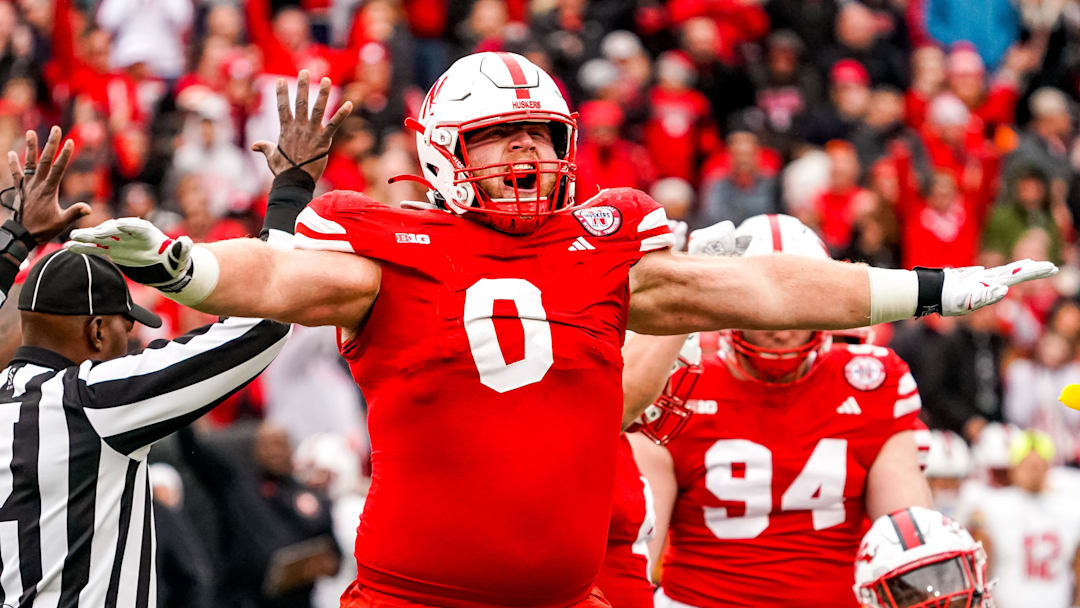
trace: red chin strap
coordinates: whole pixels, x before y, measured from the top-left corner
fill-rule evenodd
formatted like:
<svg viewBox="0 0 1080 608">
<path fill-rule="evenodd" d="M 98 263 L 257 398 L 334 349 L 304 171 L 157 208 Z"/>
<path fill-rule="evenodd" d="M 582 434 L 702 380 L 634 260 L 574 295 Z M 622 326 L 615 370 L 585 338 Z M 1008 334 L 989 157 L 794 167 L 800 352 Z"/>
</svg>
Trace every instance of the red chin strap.
<svg viewBox="0 0 1080 608">
<path fill-rule="evenodd" d="M 574 166 L 564 160 L 538 160 L 522 159 L 515 162 L 476 166 L 455 170 L 455 184 L 473 188 L 475 202 L 466 215 L 475 221 L 488 225 L 502 232 L 518 235 L 535 231 L 554 215 L 572 209 L 566 202 L 568 189 L 573 180 Z M 495 200 L 480 186 L 481 182 L 493 179 L 502 180 L 510 195 Z M 548 195 L 541 195 L 540 188 L 545 176 L 553 176 L 555 183 Z M 527 192 L 519 185 L 523 182 L 531 182 L 532 188 Z M 532 170 L 515 168 L 515 165 L 533 165 Z"/>
<path fill-rule="evenodd" d="M 826 335 L 820 331 L 813 332 L 809 340 L 802 345 L 791 348 L 775 349 L 758 346 L 747 341 L 740 330 L 731 330 L 728 335 L 730 344 L 737 355 L 733 358 L 736 365 L 751 379 L 769 384 L 774 384 L 792 381 L 782 379 L 799 371 L 809 359 L 817 356 L 826 343 Z M 808 367 L 796 379 L 803 377 L 809 371 Z M 753 368 L 745 369 L 744 360 Z"/>
</svg>

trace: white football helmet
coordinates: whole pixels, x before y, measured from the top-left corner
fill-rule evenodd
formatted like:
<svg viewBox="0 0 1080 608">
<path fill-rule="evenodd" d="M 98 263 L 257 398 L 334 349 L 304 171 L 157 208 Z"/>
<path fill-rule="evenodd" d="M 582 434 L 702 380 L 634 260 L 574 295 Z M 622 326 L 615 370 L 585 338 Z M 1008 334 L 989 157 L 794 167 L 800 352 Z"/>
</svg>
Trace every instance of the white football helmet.
<svg viewBox="0 0 1080 608">
<path fill-rule="evenodd" d="M 930 447 L 927 468 L 925 472 L 926 477 L 958 479 L 966 478 L 972 472 L 973 466 L 971 454 L 966 442 L 957 434 L 951 431 L 934 429 L 930 431 Z"/>
<path fill-rule="evenodd" d="M 417 148 L 423 177 L 408 177 L 427 185 L 433 204 L 458 214 L 469 213 L 471 218 L 510 234 L 524 234 L 535 230 L 553 214 L 567 210 L 575 204 L 574 190 L 577 124 L 556 84 L 546 72 L 522 56 L 504 52 L 484 52 L 465 56 L 454 63 L 431 87 L 420 109 L 418 120 L 406 119 L 406 126 L 416 131 Z M 549 126 L 557 160 L 551 160 L 476 165 L 471 163 L 465 133 L 515 121 L 543 123 Z M 479 181 L 501 176 L 512 189 L 513 196 L 493 199 L 480 188 Z M 539 192 L 541 177 L 555 175 L 554 189 L 546 194 Z"/>
<path fill-rule="evenodd" d="M 1013 439 L 1023 432 L 1017 425 L 993 422 L 984 426 L 972 448 L 972 455 L 974 463 L 980 474 L 985 476 L 991 485 L 1001 486 L 1009 485 L 1008 470 L 1011 465 L 1009 456 Z"/>
<path fill-rule="evenodd" d="M 628 432 L 640 432 L 658 445 L 666 445 L 684 428 L 693 412 L 689 408 L 688 403 L 690 395 L 703 371 L 701 364 L 702 352 L 698 333 L 693 333 L 688 335 L 671 370 L 664 389 L 654 402 L 647 407 Z"/>
<path fill-rule="evenodd" d="M 938 512 L 920 507 L 910 507 L 878 518 L 863 538 L 855 562 L 855 582 L 853 589 L 857 600 L 863 608 L 991 608 L 993 604 L 986 576 L 986 555 L 981 543 L 975 541 L 961 525 Z"/>
<path fill-rule="evenodd" d="M 814 331 L 808 342 L 793 348 L 766 348 L 753 344 L 746 340 L 740 330 L 723 331 L 720 346 L 728 363 L 737 367 L 750 379 L 768 384 L 775 384 L 772 378 L 781 378 L 801 368 L 809 358 L 813 364 L 822 351 L 827 349 L 831 341 L 830 335 L 821 331 Z M 748 218 L 739 225 L 735 233 L 736 240 L 748 237 L 750 242 L 742 257 L 747 257 L 780 253 L 825 259 L 831 259 L 826 247 L 816 233 L 796 218 L 782 214 L 763 214 Z M 744 360 L 754 367 L 754 374 L 742 368 Z M 729 356 L 737 353 L 743 357 Z"/>
</svg>

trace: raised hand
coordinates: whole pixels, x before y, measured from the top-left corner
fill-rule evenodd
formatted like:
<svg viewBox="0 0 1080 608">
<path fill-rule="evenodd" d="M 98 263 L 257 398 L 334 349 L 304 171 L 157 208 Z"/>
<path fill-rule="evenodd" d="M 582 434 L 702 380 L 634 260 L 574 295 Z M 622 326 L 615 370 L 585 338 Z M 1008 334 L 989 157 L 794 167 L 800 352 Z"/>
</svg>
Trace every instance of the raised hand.
<svg viewBox="0 0 1080 608">
<path fill-rule="evenodd" d="M 347 101 L 339 107 L 324 127 L 322 123 L 329 97 L 331 81 L 325 77 L 321 80 L 318 93 L 310 113 L 308 109 L 309 73 L 303 69 L 298 75 L 294 113 L 290 108 L 287 84 L 284 79 L 278 79 L 276 85 L 277 104 L 280 124 L 280 135 L 276 145 L 267 141 L 259 141 L 252 144 L 252 149 L 261 153 L 266 157 L 269 168 L 275 176 L 288 169 L 300 167 L 314 179 L 318 180 L 326 166 L 326 159 L 334 134 L 341 124 L 352 112 L 352 103 Z"/>
<path fill-rule="evenodd" d="M 12 151 L 8 152 L 8 163 L 14 185 L 0 196 L 6 206 L 14 211 L 13 219 L 29 231 L 39 245 L 46 243 L 55 237 L 74 221 L 90 212 L 90 206 L 84 202 L 76 203 L 66 209 L 61 209 L 58 200 L 58 191 L 64 173 L 72 155 L 74 146 L 70 139 L 60 146 L 62 133 L 59 127 L 53 126 L 39 157 L 37 134 L 33 131 L 26 131 L 26 155 L 25 168 L 21 166 L 17 154 Z"/>
</svg>

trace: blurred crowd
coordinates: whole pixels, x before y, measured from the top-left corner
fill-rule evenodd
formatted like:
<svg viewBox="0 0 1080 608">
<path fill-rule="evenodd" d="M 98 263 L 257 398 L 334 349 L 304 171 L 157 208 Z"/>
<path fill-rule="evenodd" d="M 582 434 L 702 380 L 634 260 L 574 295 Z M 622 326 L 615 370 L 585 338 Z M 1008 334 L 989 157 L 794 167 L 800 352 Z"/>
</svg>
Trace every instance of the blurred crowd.
<svg viewBox="0 0 1080 608">
<path fill-rule="evenodd" d="M 1051 465 L 1080 464 L 1080 412 L 1063 409 L 1055 399 L 1063 384 L 1080 380 L 1080 139 L 1074 126 L 1080 94 L 1080 1 L 1068 0 L 311 0 L 0 0 L 0 150 L 21 149 L 23 131 L 60 124 L 76 143 L 76 156 L 62 185 L 61 202 L 87 201 L 94 207 L 83 226 L 120 216 L 143 216 L 168 232 L 207 242 L 257 233 L 271 175 L 250 145 L 278 134 L 273 82 L 304 70 L 333 79 L 332 106 L 350 99 L 356 108 L 338 133 L 319 190 L 354 189 L 392 205 L 425 196 L 417 183 L 387 178 L 417 172 L 413 140 L 402 128 L 436 77 L 456 58 L 474 51 L 504 50 L 522 54 L 551 73 L 580 119 L 577 195 L 583 201 L 604 187 L 631 186 L 646 190 L 675 218 L 695 228 L 763 213 L 790 213 L 816 229 L 835 257 L 887 267 L 995 265 L 1029 256 L 1063 265 L 1057 278 L 1014 287 L 1005 303 L 959 319 L 930 318 L 877 329 L 877 341 L 891 345 L 908 361 L 921 389 L 925 422 L 976 443 L 988 424 L 1004 422 L 1045 431 L 1055 445 Z M 172 581 L 177 590 L 233 594 L 226 604 L 184 602 L 175 605 L 300 606 L 311 596 L 334 606 L 344 581 L 311 592 L 311 582 L 330 572 L 351 581 L 350 536 L 362 503 L 367 446 L 362 397 L 335 356 L 332 330 L 303 328 L 268 373 L 210 414 L 195 435 L 177 439 L 161 450 L 159 503 L 177 521 L 161 526 L 187 579 Z M 208 319 L 141 289 L 135 296 L 167 320 L 158 335 L 176 336 Z M 201 474 L 192 452 L 209 458 L 222 445 L 235 469 L 230 482 Z M 321 551 L 311 539 L 337 538 L 335 549 Z"/>
</svg>

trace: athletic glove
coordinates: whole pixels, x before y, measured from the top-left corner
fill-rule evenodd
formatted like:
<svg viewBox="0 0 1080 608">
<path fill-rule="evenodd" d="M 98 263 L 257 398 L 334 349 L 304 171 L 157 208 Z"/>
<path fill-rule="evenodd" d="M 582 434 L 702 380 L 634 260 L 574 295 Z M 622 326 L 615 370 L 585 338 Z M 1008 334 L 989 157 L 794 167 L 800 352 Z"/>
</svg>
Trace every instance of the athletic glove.
<svg viewBox="0 0 1080 608">
<path fill-rule="evenodd" d="M 982 307 L 998 302 L 1007 294 L 1009 287 L 1025 281 L 1047 278 L 1057 273 L 1059 269 L 1051 262 L 1025 259 L 1002 266 L 987 269 L 980 266 L 941 270 L 942 278 L 940 297 L 940 310 L 929 310 L 947 316 L 955 316 L 967 314 Z"/>
<path fill-rule="evenodd" d="M 752 237 L 748 235 L 743 235 L 736 237 L 736 229 L 734 223 L 728 219 L 713 225 L 692 231 L 689 238 L 689 253 L 693 255 L 716 256 L 738 256 L 743 254 L 749 246 Z"/>
<path fill-rule="evenodd" d="M 220 268 L 215 254 L 204 246 L 195 245 L 187 235 L 172 240 L 150 222 L 136 218 L 122 218 L 107 221 L 94 228 L 74 230 L 64 248 L 75 253 L 97 255 L 112 260 L 130 280 L 154 287 L 171 299 L 188 306 L 196 306 L 208 297 L 216 287 L 220 273 Z"/>
</svg>

